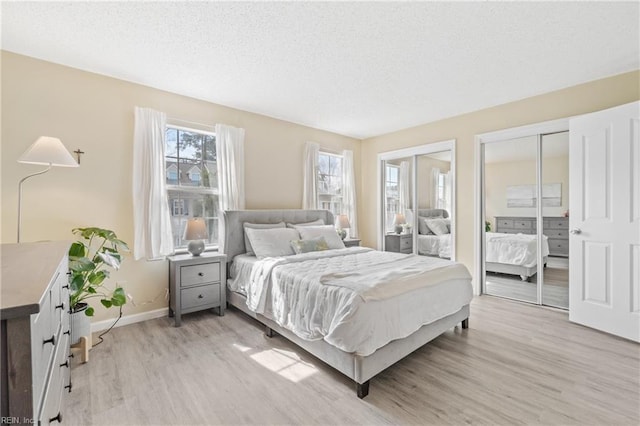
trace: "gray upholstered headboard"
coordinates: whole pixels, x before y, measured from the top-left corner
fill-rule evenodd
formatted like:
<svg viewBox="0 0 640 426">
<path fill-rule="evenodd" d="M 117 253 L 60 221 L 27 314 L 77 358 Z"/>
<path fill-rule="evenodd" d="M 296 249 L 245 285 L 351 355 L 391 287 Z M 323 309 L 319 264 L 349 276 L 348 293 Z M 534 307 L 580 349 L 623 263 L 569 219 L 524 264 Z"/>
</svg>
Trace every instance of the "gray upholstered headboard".
<svg viewBox="0 0 640 426">
<path fill-rule="evenodd" d="M 221 212 L 220 219 L 219 252 L 226 254 L 228 264 L 230 264 L 234 257 L 238 255 L 246 252 L 244 241 L 244 230 L 243 225 L 245 222 L 256 223 L 277 223 L 281 222 L 290 223 L 303 223 L 313 221 L 319 219 L 323 219 L 325 224 L 330 225 L 334 225 L 334 218 L 332 213 L 326 210 L 310 210 L 293 209 L 289 210 L 227 210 Z"/>
<path fill-rule="evenodd" d="M 449 216 L 447 210 L 441 209 L 418 209 L 418 216 L 421 217 L 439 217 L 448 218 Z"/>
</svg>

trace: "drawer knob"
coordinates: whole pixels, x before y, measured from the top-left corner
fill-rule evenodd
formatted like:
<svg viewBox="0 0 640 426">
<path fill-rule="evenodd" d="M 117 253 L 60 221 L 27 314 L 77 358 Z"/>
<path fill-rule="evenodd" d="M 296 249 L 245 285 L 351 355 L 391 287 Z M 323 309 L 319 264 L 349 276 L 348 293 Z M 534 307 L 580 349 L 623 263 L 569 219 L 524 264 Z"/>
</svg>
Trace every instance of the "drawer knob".
<svg viewBox="0 0 640 426">
<path fill-rule="evenodd" d="M 198 276 L 203 277 L 204 275 L 204 273 L 203 272 L 199 272 L 198 275 Z"/>
<path fill-rule="evenodd" d="M 64 289 L 69 289 L 69 285 L 65 285 L 61 287 Z"/>
<path fill-rule="evenodd" d="M 55 346 L 56 342 L 55 335 L 52 335 L 52 337 L 48 339 L 44 340 L 43 341 L 43 345 L 50 343 Z"/>
<path fill-rule="evenodd" d="M 72 390 L 72 384 L 71 382 L 63 388 L 68 389 L 69 394 Z"/>
<path fill-rule="evenodd" d="M 60 364 L 60 367 L 65 367 L 69 368 L 69 364 L 68 360 L 66 361 L 62 364 Z"/>
<path fill-rule="evenodd" d="M 62 304 L 55 306 L 55 309 L 64 309 L 64 303 L 60 303 Z"/>
<path fill-rule="evenodd" d="M 70 335 L 70 330 L 66 330 L 68 331 L 63 332 L 63 334 L 68 335 Z"/>
<path fill-rule="evenodd" d="M 199 296 L 198 294 L 198 299 L 202 299 L 203 297 L 204 296 L 200 294 Z"/>
<path fill-rule="evenodd" d="M 574 235 L 578 235 L 582 233 L 582 230 L 579 228 L 574 228 L 569 232 Z"/>
<path fill-rule="evenodd" d="M 49 419 L 50 424 L 51 423 L 55 421 L 60 423 L 61 421 L 62 423 L 62 415 L 60 411 L 55 417 Z"/>
</svg>

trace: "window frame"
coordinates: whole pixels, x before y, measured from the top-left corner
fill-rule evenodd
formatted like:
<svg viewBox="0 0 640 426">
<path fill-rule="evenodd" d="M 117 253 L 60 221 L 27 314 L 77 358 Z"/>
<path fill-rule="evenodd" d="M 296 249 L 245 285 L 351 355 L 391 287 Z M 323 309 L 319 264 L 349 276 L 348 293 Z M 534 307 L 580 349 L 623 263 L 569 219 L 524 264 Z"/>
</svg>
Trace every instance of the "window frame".
<svg viewBox="0 0 640 426">
<path fill-rule="evenodd" d="M 335 216 L 343 213 L 344 171 L 344 156 L 340 154 L 319 150 L 318 155 L 318 163 L 316 172 L 317 192 L 317 209 L 328 210 Z M 329 167 L 331 170 L 331 159 L 339 159 L 341 172 L 340 175 L 334 175 L 328 174 L 329 177 L 339 178 L 340 186 L 339 184 L 340 194 L 334 194 L 330 192 L 322 192 L 321 190 L 323 183 L 321 179 L 320 166 L 320 156 L 325 156 L 329 158 Z M 321 200 L 321 196 L 330 196 L 330 200 Z"/>
<path fill-rule="evenodd" d="M 184 198 L 170 198 L 171 191 L 192 194 L 200 194 L 204 197 L 206 195 L 212 195 L 217 197 L 218 203 L 220 194 L 218 186 L 214 187 L 194 186 L 184 186 L 180 185 L 181 180 L 180 171 L 180 158 L 178 146 L 176 146 L 176 160 L 175 165 L 177 169 L 177 184 L 167 184 L 168 178 L 166 174 L 167 167 L 165 167 L 165 189 L 167 193 L 168 200 L 179 201 L 183 202 L 182 212 L 187 211 L 187 215 L 174 215 L 174 203 L 170 203 L 170 212 L 171 218 L 178 217 L 181 222 L 194 217 L 187 206 Z M 174 129 L 180 132 L 187 132 L 210 136 L 214 137 L 214 145 L 216 140 L 216 133 L 212 131 L 178 125 L 167 123 L 165 126 L 165 136 L 168 129 Z M 212 216 L 203 216 L 206 221 L 212 220 L 216 227 L 219 222 L 219 217 L 218 213 L 219 209 L 215 209 Z M 205 240 L 205 251 L 218 250 L 219 242 L 213 243 Z M 176 253 L 187 253 L 187 243 L 182 245 L 175 245 L 174 249 Z M 182 236 L 173 234 L 174 242 L 178 240 L 182 242 Z M 200 178 L 197 182 L 202 182 L 202 169 L 200 169 Z M 216 147 L 216 169 L 217 167 L 217 145 Z M 196 183 L 189 176 L 188 181 Z M 205 159 L 200 161 L 204 167 Z M 168 157 L 165 151 L 165 163 Z M 165 149 L 167 145 L 167 141 L 165 139 Z M 179 143 L 179 133 L 178 138 L 176 145 Z M 172 234 L 174 228 L 172 223 Z"/>
</svg>

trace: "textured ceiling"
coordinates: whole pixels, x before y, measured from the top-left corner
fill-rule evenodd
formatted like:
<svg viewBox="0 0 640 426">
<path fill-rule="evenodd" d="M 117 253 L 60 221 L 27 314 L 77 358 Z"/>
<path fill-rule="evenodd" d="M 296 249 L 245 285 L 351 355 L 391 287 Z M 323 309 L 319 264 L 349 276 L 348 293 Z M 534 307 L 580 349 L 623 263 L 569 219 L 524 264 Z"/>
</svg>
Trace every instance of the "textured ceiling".
<svg viewBox="0 0 640 426">
<path fill-rule="evenodd" d="M 137 2 L 2 2 L 2 49 L 141 84 L 354 137 L 365 138 L 512 101 L 640 68 L 639 29 L 639 3 L 531 2 L 470 3 L 426 2 L 287 2 L 163 2 L 159 3 Z"/>
</svg>

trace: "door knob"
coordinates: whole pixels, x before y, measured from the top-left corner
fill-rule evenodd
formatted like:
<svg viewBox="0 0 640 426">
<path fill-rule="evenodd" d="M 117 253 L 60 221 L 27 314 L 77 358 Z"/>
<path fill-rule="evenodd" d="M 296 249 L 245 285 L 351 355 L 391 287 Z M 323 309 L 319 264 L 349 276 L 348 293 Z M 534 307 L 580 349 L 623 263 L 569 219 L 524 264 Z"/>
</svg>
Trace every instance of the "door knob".
<svg viewBox="0 0 640 426">
<path fill-rule="evenodd" d="M 574 235 L 577 235 L 582 233 L 582 230 L 579 228 L 574 228 L 570 230 L 570 233 Z"/>
</svg>

